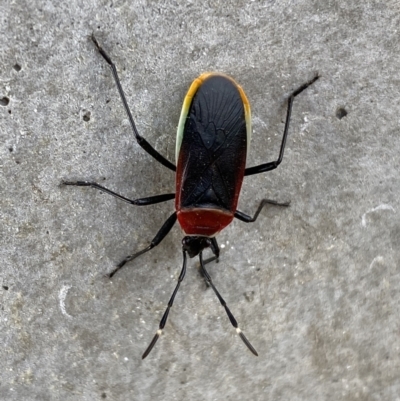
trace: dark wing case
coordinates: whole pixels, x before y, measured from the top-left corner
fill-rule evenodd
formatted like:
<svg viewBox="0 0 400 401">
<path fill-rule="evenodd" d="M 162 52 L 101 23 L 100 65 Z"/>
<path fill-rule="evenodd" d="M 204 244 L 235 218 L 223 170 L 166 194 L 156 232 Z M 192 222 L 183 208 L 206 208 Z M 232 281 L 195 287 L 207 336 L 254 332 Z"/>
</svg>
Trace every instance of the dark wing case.
<svg viewBox="0 0 400 401">
<path fill-rule="evenodd" d="M 181 147 L 179 152 L 178 167 L 182 171 L 180 187 L 181 191 L 181 207 L 212 207 L 235 211 L 242 183 L 246 161 L 247 143 L 247 137 L 244 105 L 238 89 L 234 82 L 226 77 L 212 74 L 198 89 L 190 106 L 184 129 Z"/>
</svg>

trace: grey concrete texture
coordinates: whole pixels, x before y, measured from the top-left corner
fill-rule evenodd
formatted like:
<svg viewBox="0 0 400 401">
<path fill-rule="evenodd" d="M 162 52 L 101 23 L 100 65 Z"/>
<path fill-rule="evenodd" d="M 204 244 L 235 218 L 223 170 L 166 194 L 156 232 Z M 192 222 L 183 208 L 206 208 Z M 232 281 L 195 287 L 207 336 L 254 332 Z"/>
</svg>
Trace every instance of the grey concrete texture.
<svg viewBox="0 0 400 401">
<path fill-rule="evenodd" d="M 347 400 L 400 400 L 400 185 L 399 88 L 400 80 L 399 1 L 222 1 L 73 0 L 66 2 L 1 0 L 0 5 L 0 190 L 1 269 L 0 400 Z M 146 207 L 135 207 L 90 188 L 59 187 L 61 180 L 91 179 L 131 199 L 174 191 L 174 174 L 146 154 L 135 141 L 109 69 L 89 38 L 93 32 L 115 62 L 139 131 L 161 153 L 174 162 L 175 134 L 183 98 L 192 80 L 204 71 L 221 71 L 234 77 L 246 91 L 253 109 L 253 136 L 248 166 L 277 159 L 282 136 L 288 95 L 318 72 L 321 78 L 295 99 L 284 161 L 276 171 L 245 178 L 238 208 L 251 215 L 262 198 L 291 201 L 290 208 L 266 207 L 254 224 L 235 221 L 217 236 L 221 249 L 220 263 L 209 265 L 210 275 L 260 357 L 254 357 L 239 339 L 211 288 L 207 287 L 198 270 L 198 260 L 192 258 L 163 334 L 147 360 L 140 358 L 156 330 L 182 267 L 181 232 L 178 224 L 155 250 L 137 259 L 110 280 L 104 275 L 127 255 L 146 246 L 174 209 L 173 201 Z"/>
</svg>

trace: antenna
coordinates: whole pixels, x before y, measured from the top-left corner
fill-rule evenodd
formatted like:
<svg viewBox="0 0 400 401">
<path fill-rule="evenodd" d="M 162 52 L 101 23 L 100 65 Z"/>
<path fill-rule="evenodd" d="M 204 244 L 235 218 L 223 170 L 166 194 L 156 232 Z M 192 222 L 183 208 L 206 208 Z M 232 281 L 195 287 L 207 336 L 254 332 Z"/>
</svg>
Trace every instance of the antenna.
<svg viewBox="0 0 400 401">
<path fill-rule="evenodd" d="M 200 252 L 199 257 L 200 261 L 200 265 L 206 281 L 211 287 L 215 293 L 222 306 L 224 307 L 227 314 L 231 323 L 235 328 L 237 333 L 248 348 L 256 357 L 258 354 L 254 347 L 251 344 L 239 327 L 237 322 L 235 318 L 228 307 L 225 301 L 219 293 L 214 285 L 210 276 L 206 270 L 203 261 L 202 252 Z"/>
<path fill-rule="evenodd" d="M 184 278 L 186 271 L 186 266 L 187 258 L 186 251 L 183 251 L 183 264 L 180 275 L 179 274 L 178 282 L 168 303 L 167 309 L 166 309 L 162 318 L 159 324 L 159 328 L 156 333 L 151 342 L 143 354 L 141 359 L 145 359 L 151 351 L 155 345 L 157 341 L 161 335 L 166 323 L 170 310 L 173 305 L 174 300 L 177 293 L 179 289 L 180 285 Z"/>
</svg>

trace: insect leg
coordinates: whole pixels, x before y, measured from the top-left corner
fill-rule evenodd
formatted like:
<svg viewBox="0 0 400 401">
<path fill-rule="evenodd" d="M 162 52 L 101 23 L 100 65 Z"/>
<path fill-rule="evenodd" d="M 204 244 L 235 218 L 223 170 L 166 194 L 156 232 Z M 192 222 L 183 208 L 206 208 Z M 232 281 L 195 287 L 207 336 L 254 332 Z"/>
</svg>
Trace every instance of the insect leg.
<svg viewBox="0 0 400 401">
<path fill-rule="evenodd" d="M 160 243 L 166 236 L 170 231 L 178 218 L 175 211 L 165 222 L 161 228 L 151 242 L 149 246 L 139 251 L 134 254 L 127 256 L 124 260 L 120 262 L 117 266 L 108 276 L 111 278 L 115 275 L 115 273 L 121 269 L 126 263 L 135 259 L 139 256 L 149 251 Z"/>
<path fill-rule="evenodd" d="M 187 252 L 183 251 L 183 264 L 181 272 L 178 279 L 178 282 L 168 303 L 167 309 L 166 309 L 162 318 L 159 324 L 159 328 L 156 333 L 151 342 L 143 354 L 142 359 L 146 358 L 153 348 L 156 343 L 158 339 L 161 335 L 166 323 L 169 313 L 170 309 L 173 305 L 174 300 L 180 286 L 180 285 L 184 278 L 186 271 L 186 264 L 187 258 L 186 253 Z"/>
<path fill-rule="evenodd" d="M 93 34 L 92 34 L 91 38 L 100 54 L 105 60 L 109 64 L 122 101 L 136 139 L 137 143 L 149 154 L 160 163 L 171 170 L 176 172 L 176 166 L 169 161 L 163 156 L 142 137 L 139 133 L 136 127 L 133 117 L 131 113 L 120 82 L 115 64 L 113 63 L 111 59 L 108 55 L 99 44 Z"/>
<path fill-rule="evenodd" d="M 213 252 L 214 256 L 211 257 L 204 260 L 202 264 L 206 265 L 214 261 L 219 262 L 219 258 L 220 250 L 217 242 L 215 237 L 214 237 L 212 238 L 211 239 L 211 243 L 210 247 L 212 252 Z M 199 273 L 201 274 L 202 278 L 204 278 L 206 282 L 206 286 L 209 287 L 208 281 L 207 280 L 202 269 L 200 269 Z"/>
<path fill-rule="evenodd" d="M 203 261 L 204 266 L 205 265 L 215 260 L 216 260 L 218 264 L 219 260 L 219 258 L 220 250 L 217 241 L 215 237 L 211 238 L 211 243 L 210 247 L 212 252 L 215 255 Z"/>
<path fill-rule="evenodd" d="M 63 181 L 60 185 L 79 186 L 88 186 L 113 196 L 126 202 L 133 205 L 142 206 L 154 204 L 164 202 L 175 198 L 175 194 L 169 193 L 170 194 L 165 194 L 142 198 L 135 199 L 131 200 L 104 187 L 94 182 L 80 181 L 71 182 L 67 181 Z"/>
<path fill-rule="evenodd" d="M 242 212 L 237 210 L 234 215 L 234 217 L 246 223 L 255 222 L 258 217 L 259 214 L 263 208 L 266 204 L 270 204 L 280 206 L 286 206 L 286 207 L 290 205 L 290 201 L 288 202 L 280 203 L 276 201 L 267 199 L 263 199 L 260 203 L 253 217 L 250 216 Z"/>
<path fill-rule="evenodd" d="M 204 275 L 207 284 L 211 286 L 218 299 L 223 307 L 224 307 L 229 319 L 231 323 L 235 328 L 237 333 L 248 348 L 256 357 L 258 354 L 254 347 L 251 344 L 239 327 L 237 322 L 235 318 L 228 307 L 225 301 L 219 293 L 214 285 L 210 276 L 206 270 L 204 264 L 202 257 L 202 251 L 199 255 L 200 261 L 200 265 Z"/>
<path fill-rule="evenodd" d="M 283 136 L 279 155 L 278 159 L 272 162 L 266 163 L 256 166 L 245 169 L 245 176 L 262 173 L 277 168 L 282 161 L 287 138 L 289 129 L 290 118 L 294 99 L 298 95 L 317 80 L 319 77 L 318 75 L 300 87 L 291 94 L 288 100 L 288 104 L 284 132 Z"/>
</svg>

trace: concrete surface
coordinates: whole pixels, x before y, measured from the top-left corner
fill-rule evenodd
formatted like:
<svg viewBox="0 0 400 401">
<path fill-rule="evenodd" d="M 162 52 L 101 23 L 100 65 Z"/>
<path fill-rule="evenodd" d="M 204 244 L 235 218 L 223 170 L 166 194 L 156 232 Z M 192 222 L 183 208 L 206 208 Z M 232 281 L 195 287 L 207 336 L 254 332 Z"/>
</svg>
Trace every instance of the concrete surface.
<svg viewBox="0 0 400 401">
<path fill-rule="evenodd" d="M 0 400 L 8 400 L 329 400 L 400 400 L 400 223 L 399 127 L 400 85 L 399 5 L 397 1 L 187 1 L 5 1 L 0 2 L 0 113 L 1 157 L 0 189 L 1 253 Z M 222 248 L 221 262 L 208 268 L 216 284 L 260 356 L 254 358 L 237 337 L 216 297 L 198 273 L 196 260 L 191 260 L 164 334 L 146 361 L 140 358 L 155 332 L 181 268 L 181 233 L 178 225 L 158 248 L 134 262 L 109 281 L 105 276 L 127 254 L 146 245 L 173 209 L 173 201 L 139 209 L 88 188 L 59 188 L 61 179 L 91 179 L 131 198 L 174 191 L 174 175 L 151 158 L 135 143 L 109 70 L 88 38 L 93 31 L 115 62 L 140 132 L 162 153 L 173 161 L 175 133 L 183 97 L 192 80 L 203 71 L 221 71 L 232 75 L 244 88 L 252 104 L 254 131 L 249 166 L 277 158 L 289 93 L 318 72 L 322 78 L 296 99 L 284 161 L 278 170 L 245 179 L 239 209 L 251 214 L 263 197 L 292 201 L 290 209 L 267 208 L 254 225 L 236 221 L 217 237 Z"/>
</svg>

